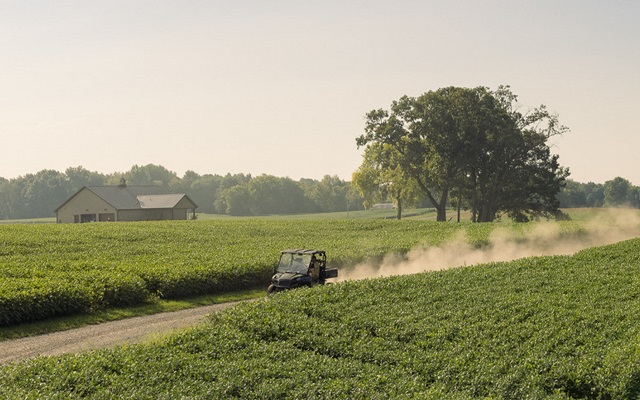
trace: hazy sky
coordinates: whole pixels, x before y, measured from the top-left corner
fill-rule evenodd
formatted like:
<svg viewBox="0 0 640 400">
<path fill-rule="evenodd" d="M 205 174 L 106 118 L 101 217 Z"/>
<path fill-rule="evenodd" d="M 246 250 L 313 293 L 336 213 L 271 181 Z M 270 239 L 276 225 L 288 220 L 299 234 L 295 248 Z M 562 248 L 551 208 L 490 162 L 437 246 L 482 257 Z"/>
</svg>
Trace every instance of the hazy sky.
<svg viewBox="0 0 640 400">
<path fill-rule="evenodd" d="M 319 179 L 328 173 L 349 180 L 362 159 L 354 139 L 363 133 L 366 111 L 386 107 L 403 95 L 415 96 L 446 86 L 468 87 L 510 85 L 523 111 L 544 104 L 572 131 L 551 142 L 563 165 L 570 168 L 574 181 L 602 183 L 619 175 L 639 186 L 640 109 L 640 0 L 444 1 L 368 0 L 276 1 L 212 0 L 0 1 L 0 177 L 11 178 L 45 169 L 63 170 L 79 166 L 105 173 L 127 171 L 133 164 L 160 164 L 182 176 L 189 169 L 201 174 L 245 173 Z"/>
</svg>

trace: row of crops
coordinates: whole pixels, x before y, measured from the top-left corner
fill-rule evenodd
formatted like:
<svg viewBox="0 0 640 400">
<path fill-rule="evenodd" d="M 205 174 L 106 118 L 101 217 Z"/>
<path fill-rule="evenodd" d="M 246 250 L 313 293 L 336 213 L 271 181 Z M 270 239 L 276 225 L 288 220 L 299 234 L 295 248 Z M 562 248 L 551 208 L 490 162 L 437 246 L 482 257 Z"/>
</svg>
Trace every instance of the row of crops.
<svg viewBox="0 0 640 400">
<path fill-rule="evenodd" d="M 424 221 L 344 220 L 284 220 L 245 219 L 213 221 L 179 221 L 132 223 L 41 225 L 0 225 L 0 327 L 62 315 L 89 312 L 107 307 L 120 307 L 141 303 L 152 297 L 173 298 L 226 291 L 262 284 L 266 287 L 280 251 L 286 248 L 321 248 L 327 250 L 332 265 L 345 266 L 369 257 L 380 257 L 391 252 L 404 253 L 417 244 L 438 245 L 460 230 L 466 230 L 470 241 L 479 245 L 486 242 L 492 225 L 444 224 Z"/>
<path fill-rule="evenodd" d="M 229 310 L 199 327 L 159 343 L 52 358 L 42 358 L 0 369 L 0 398 L 216 398 L 403 399 L 540 398 L 631 399 L 640 396 L 640 239 L 589 249 L 572 256 L 539 257 L 407 276 L 346 282 L 335 285 L 287 292 Z"/>
</svg>

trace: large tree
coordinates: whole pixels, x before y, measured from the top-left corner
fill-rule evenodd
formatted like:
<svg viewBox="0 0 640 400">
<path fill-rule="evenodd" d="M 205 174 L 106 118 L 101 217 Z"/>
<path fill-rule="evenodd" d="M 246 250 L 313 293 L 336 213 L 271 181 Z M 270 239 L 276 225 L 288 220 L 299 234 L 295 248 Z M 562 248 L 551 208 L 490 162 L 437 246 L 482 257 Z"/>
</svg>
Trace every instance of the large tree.
<svg viewBox="0 0 640 400">
<path fill-rule="evenodd" d="M 492 221 L 503 211 L 518 221 L 541 215 L 553 215 L 559 206 L 555 197 L 569 172 L 558 164 L 558 157 L 551 154 L 546 142 L 552 136 L 563 133 L 566 129 L 558 123 L 557 116 L 548 112 L 544 106 L 523 115 L 513 107 L 517 98 L 506 86 L 493 91 L 483 87 L 473 88 L 448 87 L 426 93 L 416 98 L 405 96 L 393 102 L 389 111 L 378 109 L 368 113 L 364 134 L 356 139 L 358 146 L 384 145 L 393 147 L 401 157 L 399 165 L 403 172 L 419 186 L 436 209 L 438 221 L 446 221 L 446 209 L 451 191 L 455 190 L 460 198 L 465 197 L 473 212 L 474 221 Z"/>
</svg>

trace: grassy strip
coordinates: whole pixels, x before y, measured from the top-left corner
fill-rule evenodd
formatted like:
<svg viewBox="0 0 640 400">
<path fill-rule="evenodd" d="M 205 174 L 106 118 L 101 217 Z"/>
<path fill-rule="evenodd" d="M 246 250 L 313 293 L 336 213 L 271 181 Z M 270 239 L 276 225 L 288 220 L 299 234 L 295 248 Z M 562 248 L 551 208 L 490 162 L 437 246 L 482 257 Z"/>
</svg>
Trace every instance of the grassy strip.
<svg viewBox="0 0 640 400">
<path fill-rule="evenodd" d="M 38 335 L 77 328 L 84 326 L 135 317 L 182 310 L 196 307 L 264 297 L 266 292 L 265 287 L 257 287 L 249 289 L 219 294 L 204 295 L 174 300 L 155 299 L 139 305 L 122 308 L 110 308 L 98 311 L 93 313 L 59 317 L 10 327 L 0 327 L 0 341 Z"/>
</svg>

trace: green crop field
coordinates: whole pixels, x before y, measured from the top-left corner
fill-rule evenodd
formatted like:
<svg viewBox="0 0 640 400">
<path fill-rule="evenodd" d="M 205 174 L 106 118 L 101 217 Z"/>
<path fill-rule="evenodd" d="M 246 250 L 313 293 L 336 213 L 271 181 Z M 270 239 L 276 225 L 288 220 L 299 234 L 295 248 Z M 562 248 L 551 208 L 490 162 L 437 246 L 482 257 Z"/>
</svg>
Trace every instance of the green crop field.
<svg viewBox="0 0 640 400">
<path fill-rule="evenodd" d="M 363 220 L 299 220 L 237 219 L 229 220 L 149 222 L 145 223 L 81 224 L 0 225 L 0 324 L 5 326 L 62 315 L 90 312 L 105 307 L 127 306 L 143 302 L 151 297 L 172 298 L 232 290 L 258 284 L 267 285 L 280 251 L 286 248 L 314 247 L 327 250 L 333 265 L 349 265 L 369 257 L 380 257 L 391 252 L 402 253 L 419 244 L 438 245 L 461 229 L 468 232 L 471 243 L 484 243 L 492 226 L 443 224 L 426 221 Z"/>
<path fill-rule="evenodd" d="M 154 298 L 173 299 L 201 294 L 212 294 L 259 285 L 267 286 L 280 250 L 287 248 L 319 248 L 328 251 L 330 264 L 343 270 L 342 276 L 349 276 L 349 271 L 355 264 L 368 260 L 380 260 L 387 254 L 407 254 L 411 249 L 437 247 L 453 241 L 454 245 L 442 251 L 451 254 L 460 254 L 460 246 L 474 249 L 491 247 L 493 234 L 498 231 L 511 242 L 523 242 L 541 226 L 553 225 L 555 231 L 552 239 L 580 238 L 589 232 L 585 221 L 548 224 L 503 224 L 439 223 L 418 218 L 403 221 L 380 219 L 307 219 L 252 218 L 209 220 L 98 224 L 24 224 L 0 225 L 0 327 L 65 315 L 87 313 L 107 307 L 124 307 L 142 303 Z"/>
<path fill-rule="evenodd" d="M 587 249 L 572 256 L 547 256 L 404 276 L 345 282 L 328 286 L 286 292 L 213 316 L 209 322 L 159 343 L 132 346 L 68 356 L 38 359 L 0 368 L 0 397 L 10 399 L 37 398 L 218 398 L 401 399 L 540 398 L 635 399 L 640 393 L 640 238 L 604 247 Z"/>
</svg>

